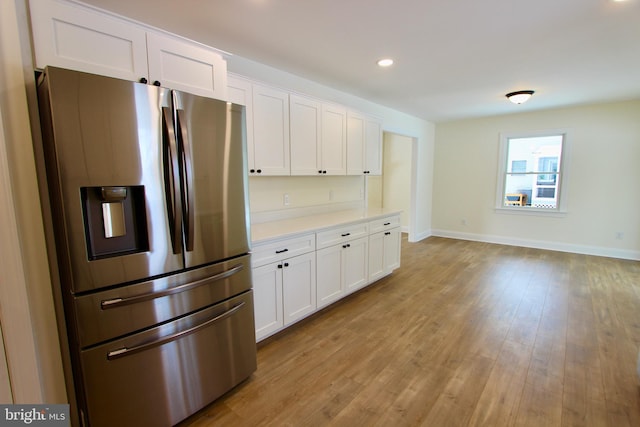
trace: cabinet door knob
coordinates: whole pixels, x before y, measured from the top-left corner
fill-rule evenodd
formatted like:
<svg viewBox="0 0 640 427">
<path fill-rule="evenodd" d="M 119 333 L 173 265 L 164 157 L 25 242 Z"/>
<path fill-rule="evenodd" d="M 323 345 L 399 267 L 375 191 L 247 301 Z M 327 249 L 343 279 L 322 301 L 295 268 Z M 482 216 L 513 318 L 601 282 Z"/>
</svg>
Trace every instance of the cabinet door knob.
<svg viewBox="0 0 640 427">
<path fill-rule="evenodd" d="M 289 266 L 289 263 L 284 263 L 284 266 L 287 267 Z"/>
<path fill-rule="evenodd" d="M 325 170 L 324 169 L 322 173 L 325 174 L 328 172 Z"/>
<path fill-rule="evenodd" d="M 157 80 L 153 82 L 153 85 L 156 86 L 161 86 L 161 82 Z"/>
<path fill-rule="evenodd" d="M 145 84 L 149 83 L 147 82 L 149 81 L 145 78 L 143 77 L 139 79 L 139 82 Z"/>
<path fill-rule="evenodd" d="M 277 267 L 277 268 L 282 269 L 283 267 L 283 265 L 282 264 L 278 264 Z"/>
<path fill-rule="evenodd" d="M 261 173 L 263 171 L 261 169 L 257 169 L 257 173 Z"/>
<path fill-rule="evenodd" d="M 255 169 L 250 169 L 250 173 L 255 173 Z"/>
</svg>

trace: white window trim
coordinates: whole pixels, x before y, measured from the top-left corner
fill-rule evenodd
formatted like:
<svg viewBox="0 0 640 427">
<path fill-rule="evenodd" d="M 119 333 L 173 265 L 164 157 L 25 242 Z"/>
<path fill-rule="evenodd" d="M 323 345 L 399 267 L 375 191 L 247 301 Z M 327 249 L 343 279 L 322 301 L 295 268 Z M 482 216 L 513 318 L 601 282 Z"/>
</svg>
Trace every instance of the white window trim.
<svg viewBox="0 0 640 427">
<path fill-rule="evenodd" d="M 519 132 L 501 133 L 500 137 L 497 182 L 496 189 L 495 212 L 500 213 L 522 215 L 529 215 L 551 217 L 562 217 L 566 216 L 567 212 L 569 166 L 571 154 L 569 132 L 563 129 L 550 130 L 530 132 Z M 554 209 L 512 206 L 504 206 L 504 193 L 507 165 L 507 151 L 509 139 L 516 138 L 526 138 L 552 136 L 563 135 L 563 139 L 561 159 L 561 166 L 558 179 L 560 183 L 558 191 L 558 207 Z"/>
</svg>

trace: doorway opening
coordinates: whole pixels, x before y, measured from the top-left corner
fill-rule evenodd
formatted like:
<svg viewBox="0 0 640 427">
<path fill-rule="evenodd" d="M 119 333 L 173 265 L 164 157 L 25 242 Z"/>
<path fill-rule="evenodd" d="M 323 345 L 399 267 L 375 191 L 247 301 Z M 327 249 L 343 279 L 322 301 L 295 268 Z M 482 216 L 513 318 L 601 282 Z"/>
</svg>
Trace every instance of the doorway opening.
<svg viewBox="0 0 640 427">
<path fill-rule="evenodd" d="M 412 241 L 412 226 L 415 216 L 415 182 L 416 176 L 414 155 L 416 151 L 417 139 L 412 137 L 385 131 L 383 137 L 382 176 L 367 176 L 367 206 L 396 210 L 401 210 L 401 231 L 409 234 L 409 240 Z"/>
</svg>

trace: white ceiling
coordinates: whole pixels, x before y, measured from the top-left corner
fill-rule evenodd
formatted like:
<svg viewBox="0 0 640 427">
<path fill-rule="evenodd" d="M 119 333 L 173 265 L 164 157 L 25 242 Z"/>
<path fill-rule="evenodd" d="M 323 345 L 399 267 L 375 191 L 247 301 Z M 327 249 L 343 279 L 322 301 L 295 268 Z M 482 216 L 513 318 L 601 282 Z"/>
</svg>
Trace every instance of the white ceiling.
<svg viewBox="0 0 640 427">
<path fill-rule="evenodd" d="M 640 98 L 640 0 L 617 2 L 610 0 L 230 0 L 83 0 L 88 3 L 206 44 L 434 122 L 598 102 Z M 503 95 L 509 91 L 533 88 L 537 93 L 525 105 L 510 104 Z M 389 56 L 395 60 L 395 65 L 387 69 L 377 68 L 376 59 Z"/>
</svg>

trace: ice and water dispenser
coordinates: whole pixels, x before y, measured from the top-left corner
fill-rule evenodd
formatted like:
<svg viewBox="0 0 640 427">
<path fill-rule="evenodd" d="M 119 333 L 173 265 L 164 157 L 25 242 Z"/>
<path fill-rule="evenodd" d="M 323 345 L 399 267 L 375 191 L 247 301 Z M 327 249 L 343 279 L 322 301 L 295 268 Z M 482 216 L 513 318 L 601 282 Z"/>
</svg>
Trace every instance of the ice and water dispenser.
<svg viewBox="0 0 640 427">
<path fill-rule="evenodd" d="M 88 257 L 92 260 L 147 251 L 149 248 L 145 205 L 144 198 L 144 186 L 105 186 L 101 187 L 81 187 L 81 196 L 83 203 L 85 229 Z"/>
</svg>

